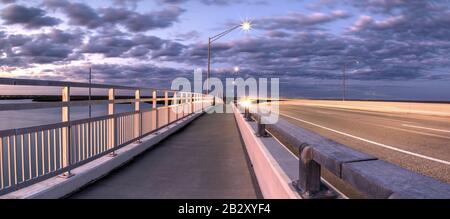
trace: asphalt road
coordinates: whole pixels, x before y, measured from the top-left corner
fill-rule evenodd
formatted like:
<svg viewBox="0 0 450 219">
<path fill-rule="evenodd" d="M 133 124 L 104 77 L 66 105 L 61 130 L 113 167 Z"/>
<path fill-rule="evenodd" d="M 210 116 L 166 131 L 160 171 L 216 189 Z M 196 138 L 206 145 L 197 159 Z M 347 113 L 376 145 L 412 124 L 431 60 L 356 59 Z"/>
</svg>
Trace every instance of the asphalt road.
<svg viewBox="0 0 450 219">
<path fill-rule="evenodd" d="M 280 105 L 280 116 L 297 125 L 313 131 L 323 136 L 343 144 L 360 151 L 373 155 L 381 159 L 445 182 L 450 183 L 450 118 L 445 117 L 395 113 L 374 112 L 366 111 L 313 106 L 287 105 Z"/>
</svg>

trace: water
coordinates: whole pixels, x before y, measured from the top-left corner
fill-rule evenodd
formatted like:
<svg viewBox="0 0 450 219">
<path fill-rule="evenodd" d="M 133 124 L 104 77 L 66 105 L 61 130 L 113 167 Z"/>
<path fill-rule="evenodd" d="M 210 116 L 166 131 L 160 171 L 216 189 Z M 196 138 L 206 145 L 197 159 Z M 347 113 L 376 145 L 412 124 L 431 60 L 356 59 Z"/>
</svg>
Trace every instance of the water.
<svg viewBox="0 0 450 219">
<path fill-rule="evenodd" d="M 0 111 L 0 130 L 14 129 L 41 125 L 57 123 L 61 122 L 61 108 L 48 108 L 44 109 L 25 110 L 7 111 Z M 79 107 L 71 107 L 70 118 L 72 121 L 81 119 L 88 118 L 89 106 L 81 106 Z M 92 105 L 92 117 L 95 117 L 107 115 L 108 106 L 107 104 L 101 105 Z M 134 104 L 115 104 L 115 113 L 129 112 L 134 110 Z M 13 103 L 32 103 L 32 99 L 25 99 L 21 100 L 0 100 L 0 104 Z M 141 109 L 151 108 L 151 104 L 145 103 L 141 103 Z"/>
</svg>

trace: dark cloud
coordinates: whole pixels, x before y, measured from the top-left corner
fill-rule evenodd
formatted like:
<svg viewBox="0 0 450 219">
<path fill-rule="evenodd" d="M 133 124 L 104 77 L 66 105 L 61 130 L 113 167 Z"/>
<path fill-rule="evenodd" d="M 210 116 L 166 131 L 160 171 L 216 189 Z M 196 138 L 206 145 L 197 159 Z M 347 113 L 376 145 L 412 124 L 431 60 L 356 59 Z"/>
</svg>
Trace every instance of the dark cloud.
<svg viewBox="0 0 450 219">
<path fill-rule="evenodd" d="M 124 7 L 129 6 L 133 7 L 131 8 L 136 8 L 138 3 L 139 2 L 143 0 L 113 0 L 113 3 L 116 5 Z"/>
<path fill-rule="evenodd" d="M 154 11 L 146 13 L 140 13 L 124 8 L 114 8 L 110 7 L 95 9 L 83 3 L 74 3 L 64 0 L 44 0 L 44 4 L 47 8 L 54 9 L 60 9 L 69 17 L 69 24 L 83 26 L 92 29 L 108 26 L 121 25 L 130 31 L 135 32 L 141 32 L 161 28 L 166 28 L 172 26 L 174 22 L 177 22 L 179 17 L 185 10 L 175 6 L 169 6 L 157 11 Z"/>
<path fill-rule="evenodd" d="M 163 59 L 172 56 L 178 56 L 186 46 L 179 43 L 168 40 L 164 40 L 155 36 L 139 34 L 131 37 L 127 36 L 113 36 L 103 35 L 91 37 L 88 43 L 83 46 L 80 52 L 83 53 L 97 53 L 102 54 L 106 57 L 140 57 L 148 55 L 156 59 Z"/>
<path fill-rule="evenodd" d="M 0 2 L 7 4 L 11 3 L 15 3 L 17 1 L 15 0 L 0 0 Z"/>
<path fill-rule="evenodd" d="M 18 24 L 22 25 L 27 28 L 35 29 L 36 28 L 40 28 L 46 26 L 54 26 L 59 24 L 62 21 L 53 17 L 47 16 L 45 11 L 41 9 L 33 7 L 27 7 L 19 5 L 13 4 L 15 5 L 10 5 L 4 8 L 0 13 L 0 17 L 4 20 L 4 24 L 9 25 L 14 24 Z"/>
<path fill-rule="evenodd" d="M 53 29 L 48 33 L 29 35 L 5 35 L 0 41 L 0 53 L 4 52 L 7 58 L 3 58 L 0 65 L 19 66 L 27 66 L 35 64 L 40 64 L 62 62 L 80 58 L 75 55 L 71 55 L 82 42 L 82 33 L 77 32 L 71 33 L 67 33 L 57 29 Z"/>
<path fill-rule="evenodd" d="M 170 87 L 172 80 L 179 76 L 191 77 L 192 73 L 191 70 L 178 69 L 165 67 L 160 67 L 149 64 L 132 64 L 134 65 L 126 64 L 93 64 L 92 68 L 93 77 L 97 83 L 120 84 L 136 85 L 144 87 L 166 88 Z M 85 81 L 86 70 L 86 66 L 70 66 L 62 68 L 56 69 L 54 71 L 63 75 L 60 76 L 76 80 Z"/>
</svg>

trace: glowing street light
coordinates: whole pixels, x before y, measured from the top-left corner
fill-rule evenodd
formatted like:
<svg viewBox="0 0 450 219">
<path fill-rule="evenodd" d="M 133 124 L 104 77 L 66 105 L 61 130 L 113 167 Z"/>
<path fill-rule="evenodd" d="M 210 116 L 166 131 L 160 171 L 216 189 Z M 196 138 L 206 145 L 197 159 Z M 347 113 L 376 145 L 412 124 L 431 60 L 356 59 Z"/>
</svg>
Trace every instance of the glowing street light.
<svg viewBox="0 0 450 219">
<path fill-rule="evenodd" d="M 235 66 L 234 68 L 234 72 L 237 73 L 238 73 L 240 69 L 239 66 Z"/>
<path fill-rule="evenodd" d="M 241 25 L 242 29 L 246 31 L 250 30 L 251 28 L 251 22 L 249 21 L 244 21 Z"/>
<path fill-rule="evenodd" d="M 244 31 L 248 31 L 251 30 L 252 27 L 251 22 L 246 20 L 239 24 L 227 30 L 212 37 L 209 37 L 208 48 L 208 65 L 206 81 L 207 79 L 207 85 L 206 94 L 209 94 L 209 80 L 211 72 L 211 47 L 213 42 L 219 39 L 233 31 L 239 28 Z"/>
</svg>

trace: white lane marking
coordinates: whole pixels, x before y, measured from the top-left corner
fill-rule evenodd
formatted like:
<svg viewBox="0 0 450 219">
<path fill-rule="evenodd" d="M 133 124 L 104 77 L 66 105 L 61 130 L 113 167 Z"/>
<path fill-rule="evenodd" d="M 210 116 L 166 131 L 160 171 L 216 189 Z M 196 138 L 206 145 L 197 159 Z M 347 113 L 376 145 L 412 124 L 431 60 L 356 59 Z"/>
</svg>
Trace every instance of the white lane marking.
<svg viewBox="0 0 450 219">
<path fill-rule="evenodd" d="M 330 187 L 345 199 L 350 199 L 346 195 L 335 187 L 329 182 L 325 179 L 326 178 L 321 177 L 325 184 Z M 267 130 L 266 130 L 272 137 L 274 139 L 281 145 L 297 160 L 299 160 L 299 158 L 285 145 L 269 131 Z"/>
<path fill-rule="evenodd" d="M 431 128 L 420 126 L 411 125 L 407 124 L 402 124 L 402 126 L 410 127 L 415 128 L 430 130 L 435 131 L 450 133 L 450 130 L 439 129 Z"/>
<path fill-rule="evenodd" d="M 369 143 L 382 147 L 393 150 L 399 152 L 414 156 L 429 160 L 448 165 L 450 165 L 449 161 L 442 160 L 424 155 L 408 151 L 391 146 L 369 140 L 336 130 L 326 127 L 307 121 L 282 113 L 279 114 L 298 121 L 300 121 L 308 124 L 334 132 L 342 135 L 360 140 Z"/>
</svg>

